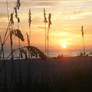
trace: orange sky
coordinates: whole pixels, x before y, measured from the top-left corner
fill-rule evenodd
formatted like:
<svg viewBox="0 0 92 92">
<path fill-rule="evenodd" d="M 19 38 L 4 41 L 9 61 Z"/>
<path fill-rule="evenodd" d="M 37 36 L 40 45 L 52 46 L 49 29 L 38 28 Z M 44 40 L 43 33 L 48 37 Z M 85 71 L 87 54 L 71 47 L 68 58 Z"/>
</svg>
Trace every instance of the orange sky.
<svg viewBox="0 0 92 92">
<path fill-rule="evenodd" d="M 20 25 L 20 29 L 21 29 L 25 38 L 26 38 L 26 32 L 29 32 L 28 21 L 28 11 L 30 7 L 32 11 L 32 28 L 31 43 L 32 45 L 36 45 L 36 47 L 43 48 L 44 50 L 44 24 L 43 19 L 44 21 L 43 12 L 43 8 L 46 8 L 47 17 L 48 17 L 48 13 L 51 13 L 52 15 L 52 24 L 50 32 L 50 48 L 53 49 L 62 49 L 61 45 L 62 43 L 66 43 L 67 47 L 66 49 L 81 49 L 82 47 L 82 41 L 81 30 L 81 26 L 84 25 L 85 39 L 86 48 L 91 48 L 92 46 L 92 26 L 92 0 L 75 0 L 77 1 L 71 0 L 21 0 L 21 7 L 18 13 L 21 21 Z M 0 32 L 3 33 L 4 33 L 7 26 L 7 9 L 5 1 L 7 0 L 0 0 Z M 8 0 L 9 6 L 9 15 L 13 10 L 13 8 L 16 4 L 16 0 Z M 16 29 L 17 27 L 16 22 L 14 26 Z M 27 42 L 26 41 L 21 44 L 25 44 Z M 15 41 L 16 43 L 14 44 L 17 44 L 17 40 Z"/>
</svg>

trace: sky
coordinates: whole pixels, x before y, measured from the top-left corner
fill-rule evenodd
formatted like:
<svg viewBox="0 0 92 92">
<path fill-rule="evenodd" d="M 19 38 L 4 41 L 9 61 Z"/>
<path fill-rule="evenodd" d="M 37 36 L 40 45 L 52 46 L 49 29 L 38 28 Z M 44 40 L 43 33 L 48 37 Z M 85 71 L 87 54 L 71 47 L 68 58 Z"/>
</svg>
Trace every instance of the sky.
<svg viewBox="0 0 92 92">
<path fill-rule="evenodd" d="M 31 7 L 32 14 L 32 18 L 31 35 L 30 39 L 32 45 L 37 47 L 43 50 L 44 50 L 44 31 L 44 23 L 43 8 L 47 9 L 46 10 L 47 17 L 48 19 L 48 14 L 51 13 L 52 15 L 52 23 L 50 31 L 50 49 L 55 50 L 69 50 L 82 49 L 82 43 L 81 27 L 83 24 L 84 28 L 84 33 L 85 33 L 84 37 L 85 41 L 86 49 L 91 49 L 92 45 L 92 24 L 92 0 L 20 0 L 21 2 L 21 6 L 19 11 L 18 12 L 19 18 L 20 16 L 20 22 L 21 20 L 19 27 L 23 33 L 23 34 L 25 38 L 25 42 L 20 43 L 23 44 L 21 45 L 27 44 L 26 37 L 26 32 L 29 32 L 28 19 L 28 12 Z M 0 1 L 0 32 L 3 39 L 3 36 L 7 26 L 8 20 L 7 14 L 11 14 L 13 11 L 13 9 L 16 5 L 16 1 L 18 0 L 7 0 L 8 2 L 8 13 L 7 12 L 6 0 L 1 0 Z M 18 42 L 16 37 L 14 37 L 15 47 L 14 48 L 18 47 Z M 15 18 L 15 23 L 14 28 L 16 28 L 18 27 Z M 66 44 L 66 48 L 62 48 L 62 44 Z M 9 44 L 9 40 L 8 39 L 7 44 Z"/>
</svg>

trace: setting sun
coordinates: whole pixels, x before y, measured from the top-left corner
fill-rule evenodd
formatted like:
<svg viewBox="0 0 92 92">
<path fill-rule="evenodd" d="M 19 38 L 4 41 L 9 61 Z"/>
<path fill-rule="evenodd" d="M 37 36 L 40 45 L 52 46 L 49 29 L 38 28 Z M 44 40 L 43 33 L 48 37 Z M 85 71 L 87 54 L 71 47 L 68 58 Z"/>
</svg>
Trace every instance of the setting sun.
<svg viewBox="0 0 92 92">
<path fill-rule="evenodd" d="M 62 48 L 66 48 L 66 43 L 63 43 L 61 44 Z"/>
</svg>

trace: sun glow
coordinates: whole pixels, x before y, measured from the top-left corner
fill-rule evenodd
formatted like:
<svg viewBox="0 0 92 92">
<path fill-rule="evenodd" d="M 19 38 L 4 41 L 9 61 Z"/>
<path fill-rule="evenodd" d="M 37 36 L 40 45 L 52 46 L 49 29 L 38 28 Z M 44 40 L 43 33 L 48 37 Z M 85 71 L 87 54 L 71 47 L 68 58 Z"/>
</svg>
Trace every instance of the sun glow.
<svg viewBox="0 0 92 92">
<path fill-rule="evenodd" d="M 66 46 L 67 48 L 66 43 L 63 43 L 61 44 L 62 48 L 66 48 Z"/>
</svg>

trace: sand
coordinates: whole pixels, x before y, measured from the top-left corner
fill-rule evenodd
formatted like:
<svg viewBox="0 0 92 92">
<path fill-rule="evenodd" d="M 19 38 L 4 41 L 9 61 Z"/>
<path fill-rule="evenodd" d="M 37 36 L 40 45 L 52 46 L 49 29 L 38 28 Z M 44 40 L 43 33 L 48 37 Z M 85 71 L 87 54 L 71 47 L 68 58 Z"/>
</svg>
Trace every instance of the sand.
<svg viewBox="0 0 92 92">
<path fill-rule="evenodd" d="M 54 82 L 58 84 L 59 81 L 63 81 L 65 84 L 67 80 L 67 83 L 72 82 L 72 85 L 76 85 L 76 81 L 80 80 L 84 78 L 84 82 L 87 79 L 92 79 L 90 78 L 92 75 L 92 57 L 64 57 L 66 58 L 58 59 L 49 59 L 44 61 L 39 59 L 32 59 L 31 61 L 29 60 L 16 60 L 12 62 L 8 60 L 2 61 L 0 61 L 0 88 L 4 88 L 5 83 L 7 87 L 7 88 L 11 88 L 11 84 L 13 88 L 16 83 L 20 83 L 21 80 L 22 84 L 23 85 L 24 85 L 28 83 L 29 80 L 29 85 L 37 81 L 37 83 L 41 83 L 43 81 L 49 81 L 49 85 L 53 85 L 54 83 Z M 80 82 L 79 84 L 81 85 Z"/>
</svg>

